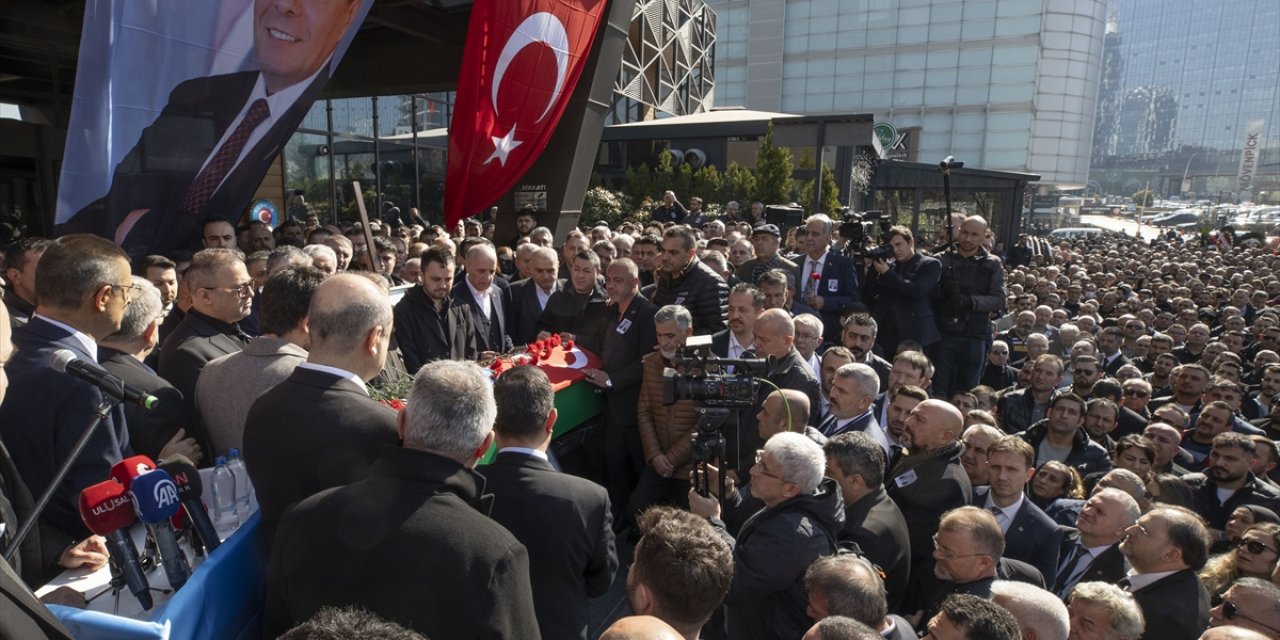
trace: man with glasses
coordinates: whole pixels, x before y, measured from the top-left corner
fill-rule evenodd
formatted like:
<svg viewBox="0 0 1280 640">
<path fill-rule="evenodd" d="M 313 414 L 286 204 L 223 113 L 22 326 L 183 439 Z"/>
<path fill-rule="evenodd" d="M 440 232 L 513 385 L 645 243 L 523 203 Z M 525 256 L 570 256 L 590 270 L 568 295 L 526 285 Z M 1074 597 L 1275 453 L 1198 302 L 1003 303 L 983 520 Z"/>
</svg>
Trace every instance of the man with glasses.
<svg viewBox="0 0 1280 640">
<path fill-rule="evenodd" d="M 735 536 L 731 536 L 720 519 L 720 503 L 716 496 L 703 496 L 693 489 L 688 495 L 691 512 L 708 519 L 720 535 L 733 547 L 734 578 L 725 599 L 729 638 L 800 638 L 811 624 L 806 612 L 808 599 L 803 582 L 805 572 L 813 560 L 835 552 L 834 541 L 842 528 L 836 516 L 840 509 L 840 494 L 835 481 L 824 477 L 826 458 L 822 448 L 804 434 L 784 432 L 772 436 L 756 454 L 756 463 L 751 469 L 750 492 L 766 506 L 745 523 Z"/>
<path fill-rule="evenodd" d="M 1223 596 L 1221 603 L 1210 611 L 1210 627 L 1231 626 L 1258 632 L 1271 639 L 1280 638 L 1280 586 L 1255 578 L 1241 578 L 1236 580 Z"/>
<path fill-rule="evenodd" d="M 31 494 L 38 496 L 50 487 L 58 468 L 71 462 L 69 473 L 59 483 L 40 521 L 70 539 L 84 539 L 90 535 L 76 508 L 79 491 L 106 478 L 112 465 L 132 453 L 122 405 L 117 405 L 95 429 L 82 453 L 73 461 L 69 460 L 71 446 L 79 437 L 105 397 L 97 387 L 53 370 L 50 362 L 55 352 L 67 349 L 80 361 L 97 362 L 98 341 L 118 331 L 133 294 L 133 279 L 127 255 L 113 243 L 92 235 L 69 235 L 50 243 L 41 257 L 36 285 L 37 306 L 28 324 L 13 330 L 14 353 L 4 368 L 11 385 L 0 407 L 0 434 Z"/>
<path fill-rule="evenodd" d="M 255 293 L 253 283 L 240 253 L 232 249 L 205 249 L 195 255 L 185 275 L 192 298 L 192 305 L 181 322 L 165 340 L 160 355 L 159 374 L 182 393 L 186 416 L 193 416 L 195 388 L 199 375 L 205 364 L 216 358 L 241 351 L 251 338 L 236 324 L 249 315 Z M 205 451 L 214 451 L 212 443 L 205 430 L 193 423 L 192 435 Z"/>
<path fill-rule="evenodd" d="M 1151 397 L 1152 387 L 1148 381 L 1141 379 L 1130 379 L 1122 383 L 1122 405 L 1145 419 L 1150 417 L 1148 406 Z"/>
<path fill-rule="evenodd" d="M 1071 367 L 1072 379 L 1071 392 L 1087 400 L 1092 397 L 1092 388 L 1094 383 L 1103 378 L 1103 373 L 1098 357 L 1082 355 L 1073 359 Z"/>
<path fill-rule="evenodd" d="M 1135 524 L 1127 529 L 1119 548 L 1133 567 L 1119 585 L 1134 596 L 1144 614 L 1146 628 L 1141 640 L 1195 640 L 1209 624 L 1209 597 L 1197 574 L 1206 564 L 1210 546 L 1209 533 L 1200 517 L 1187 509 L 1171 506 L 1162 506 L 1153 509 L 1139 518 Z"/>
<path fill-rule="evenodd" d="M 992 583 L 997 579 L 997 569 L 1005 548 L 1005 537 L 992 513 L 978 507 L 966 506 L 949 511 L 942 516 L 937 533 L 932 536 L 932 556 L 935 562 L 933 569 L 934 576 L 940 581 L 924 606 L 921 621 L 927 621 L 937 614 L 942 602 L 951 594 L 967 594 L 990 599 Z"/>
<path fill-rule="evenodd" d="M 995 340 L 987 354 L 987 361 L 984 366 L 978 383 L 998 390 L 1013 386 L 1017 381 L 1017 370 L 1009 365 L 1010 351 L 1009 345 L 1003 341 Z"/>
</svg>

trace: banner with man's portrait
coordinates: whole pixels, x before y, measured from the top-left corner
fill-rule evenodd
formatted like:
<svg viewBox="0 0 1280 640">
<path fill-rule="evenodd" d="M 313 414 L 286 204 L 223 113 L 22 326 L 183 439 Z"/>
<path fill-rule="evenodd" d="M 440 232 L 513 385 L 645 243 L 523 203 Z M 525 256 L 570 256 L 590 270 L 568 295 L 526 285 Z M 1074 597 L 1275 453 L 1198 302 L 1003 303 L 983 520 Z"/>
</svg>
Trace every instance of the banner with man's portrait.
<svg viewBox="0 0 1280 640">
<path fill-rule="evenodd" d="M 245 211 L 266 172 L 333 73 L 372 4 L 372 0 L 168 0 L 159 3 L 128 0 L 88 0 L 86 7 L 71 119 L 69 126 L 56 213 L 58 233 L 92 233 L 114 240 L 134 257 L 176 248 L 197 248 L 202 221 L 214 217 L 234 222 Z"/>
</svg>

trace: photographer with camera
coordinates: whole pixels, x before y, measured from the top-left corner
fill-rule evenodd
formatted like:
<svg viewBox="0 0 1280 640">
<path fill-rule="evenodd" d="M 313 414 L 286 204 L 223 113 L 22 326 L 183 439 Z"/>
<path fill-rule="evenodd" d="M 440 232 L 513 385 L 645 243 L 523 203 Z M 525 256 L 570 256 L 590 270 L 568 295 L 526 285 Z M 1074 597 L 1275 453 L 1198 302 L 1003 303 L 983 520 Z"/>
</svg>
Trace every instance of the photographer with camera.
<svg viewBox="0 0 1280 640">
<path fill-rule="evenodd" d="M 1000 258 L 990 253 L 983 245 L 988 226 L 986 219 L 976 215 L 963 219 L 956 239 L 939 258 L 942 268 L 942 277 L 938 292 L 938 326 L 945 338 L 933 345 L 929 355 L 935 365 L 934 392 L 937 397 L 949 397 L 955 393 L 969 390 L 978 384 L 984 365 L 984 355 L 992 335 L 990 315 L 1002 309 L 1006 293 L 1004 271 Z"/>
<path fill-rule="evenodd" d="M 939 341 L 941 337 L 934 319 L 932 301 L 941 276 L 942 266 L 938 259 L 922 254 L 916 250 L 914 236 L 908 227 L 894 226 L 889 229 L 889 246 L 892 250 L 893 265 L 883 258 L 875 256 L 871 258 L 872 271 L 868 272 L 867 294 L 872 303 L 880 329 L 879 340 L 883 353 L 889 356 L 896 353 L 899 341 L 912 340 L 927 348 Z"/>
<path fill-rule="evenodd" d="M 793 319 L 782 309 L 769 309 L 760 314 L 755 323 L 755 357 L 769 360 L 763 377 L 780 389 L 793 389 L 803 392 L 810 400 L 810 407 L 820 406 L 821 398 L 820 384 L 813 372 L 794 346 L 795 326 Z M 761 384 L 757 392 L 755 406 L 751 412 L 744 411 L 739 418 L 739 427 L 737 431 L 738 475 L 751 466 L 755 450 L 762 444 L 757 428 L 756 416 L 773 388 L 767 384 Z M 734 438 L 730 432 L 730 451 L 734 451 Z M 815 417 L 809 422 L 817 422 Z"/>
</svg>

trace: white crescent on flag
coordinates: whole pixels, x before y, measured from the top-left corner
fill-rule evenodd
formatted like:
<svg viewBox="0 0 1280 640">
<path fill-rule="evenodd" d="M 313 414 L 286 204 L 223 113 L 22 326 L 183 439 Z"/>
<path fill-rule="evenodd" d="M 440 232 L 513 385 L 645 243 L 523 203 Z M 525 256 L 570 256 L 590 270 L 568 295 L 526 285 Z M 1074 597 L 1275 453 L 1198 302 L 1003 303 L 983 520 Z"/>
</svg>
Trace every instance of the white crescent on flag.
<svg viewBox="0 0 1280 640">
<path fill-rule="evenodd" d="M 570 47 L 566 30 L 562 22 L 551 13 L 541 12 L 528 16 L 514 31 L 502 49 L 495 66 L 491 98 L 495 114 L 497 113 L 499 91 L 507 69 L 514 57 L 527 46 L 540 42 L 546 45 L 554 52 L 557 70 L 556 81 L 551 95 L 543 111 L 535 121 L 541 121 L 556 102 L 565 82 Z"/>
</svg>

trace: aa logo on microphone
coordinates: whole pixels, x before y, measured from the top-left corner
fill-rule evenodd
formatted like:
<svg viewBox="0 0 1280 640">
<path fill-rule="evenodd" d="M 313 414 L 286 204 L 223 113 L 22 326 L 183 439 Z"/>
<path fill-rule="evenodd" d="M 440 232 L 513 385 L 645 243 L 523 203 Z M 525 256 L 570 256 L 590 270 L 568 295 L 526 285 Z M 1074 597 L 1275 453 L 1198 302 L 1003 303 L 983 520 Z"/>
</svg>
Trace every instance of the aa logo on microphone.
<svg viewBox="0 0 1280 640">
<path fill-rule="evenodd" d="M 153 489 L 153 496 L 158 506 L 164 508 L 172 505 L 176 505 L 179 501 L 178 491 L 176 486 L 171 480 L 165 479 L 158 482 Z"/>
</svg>

